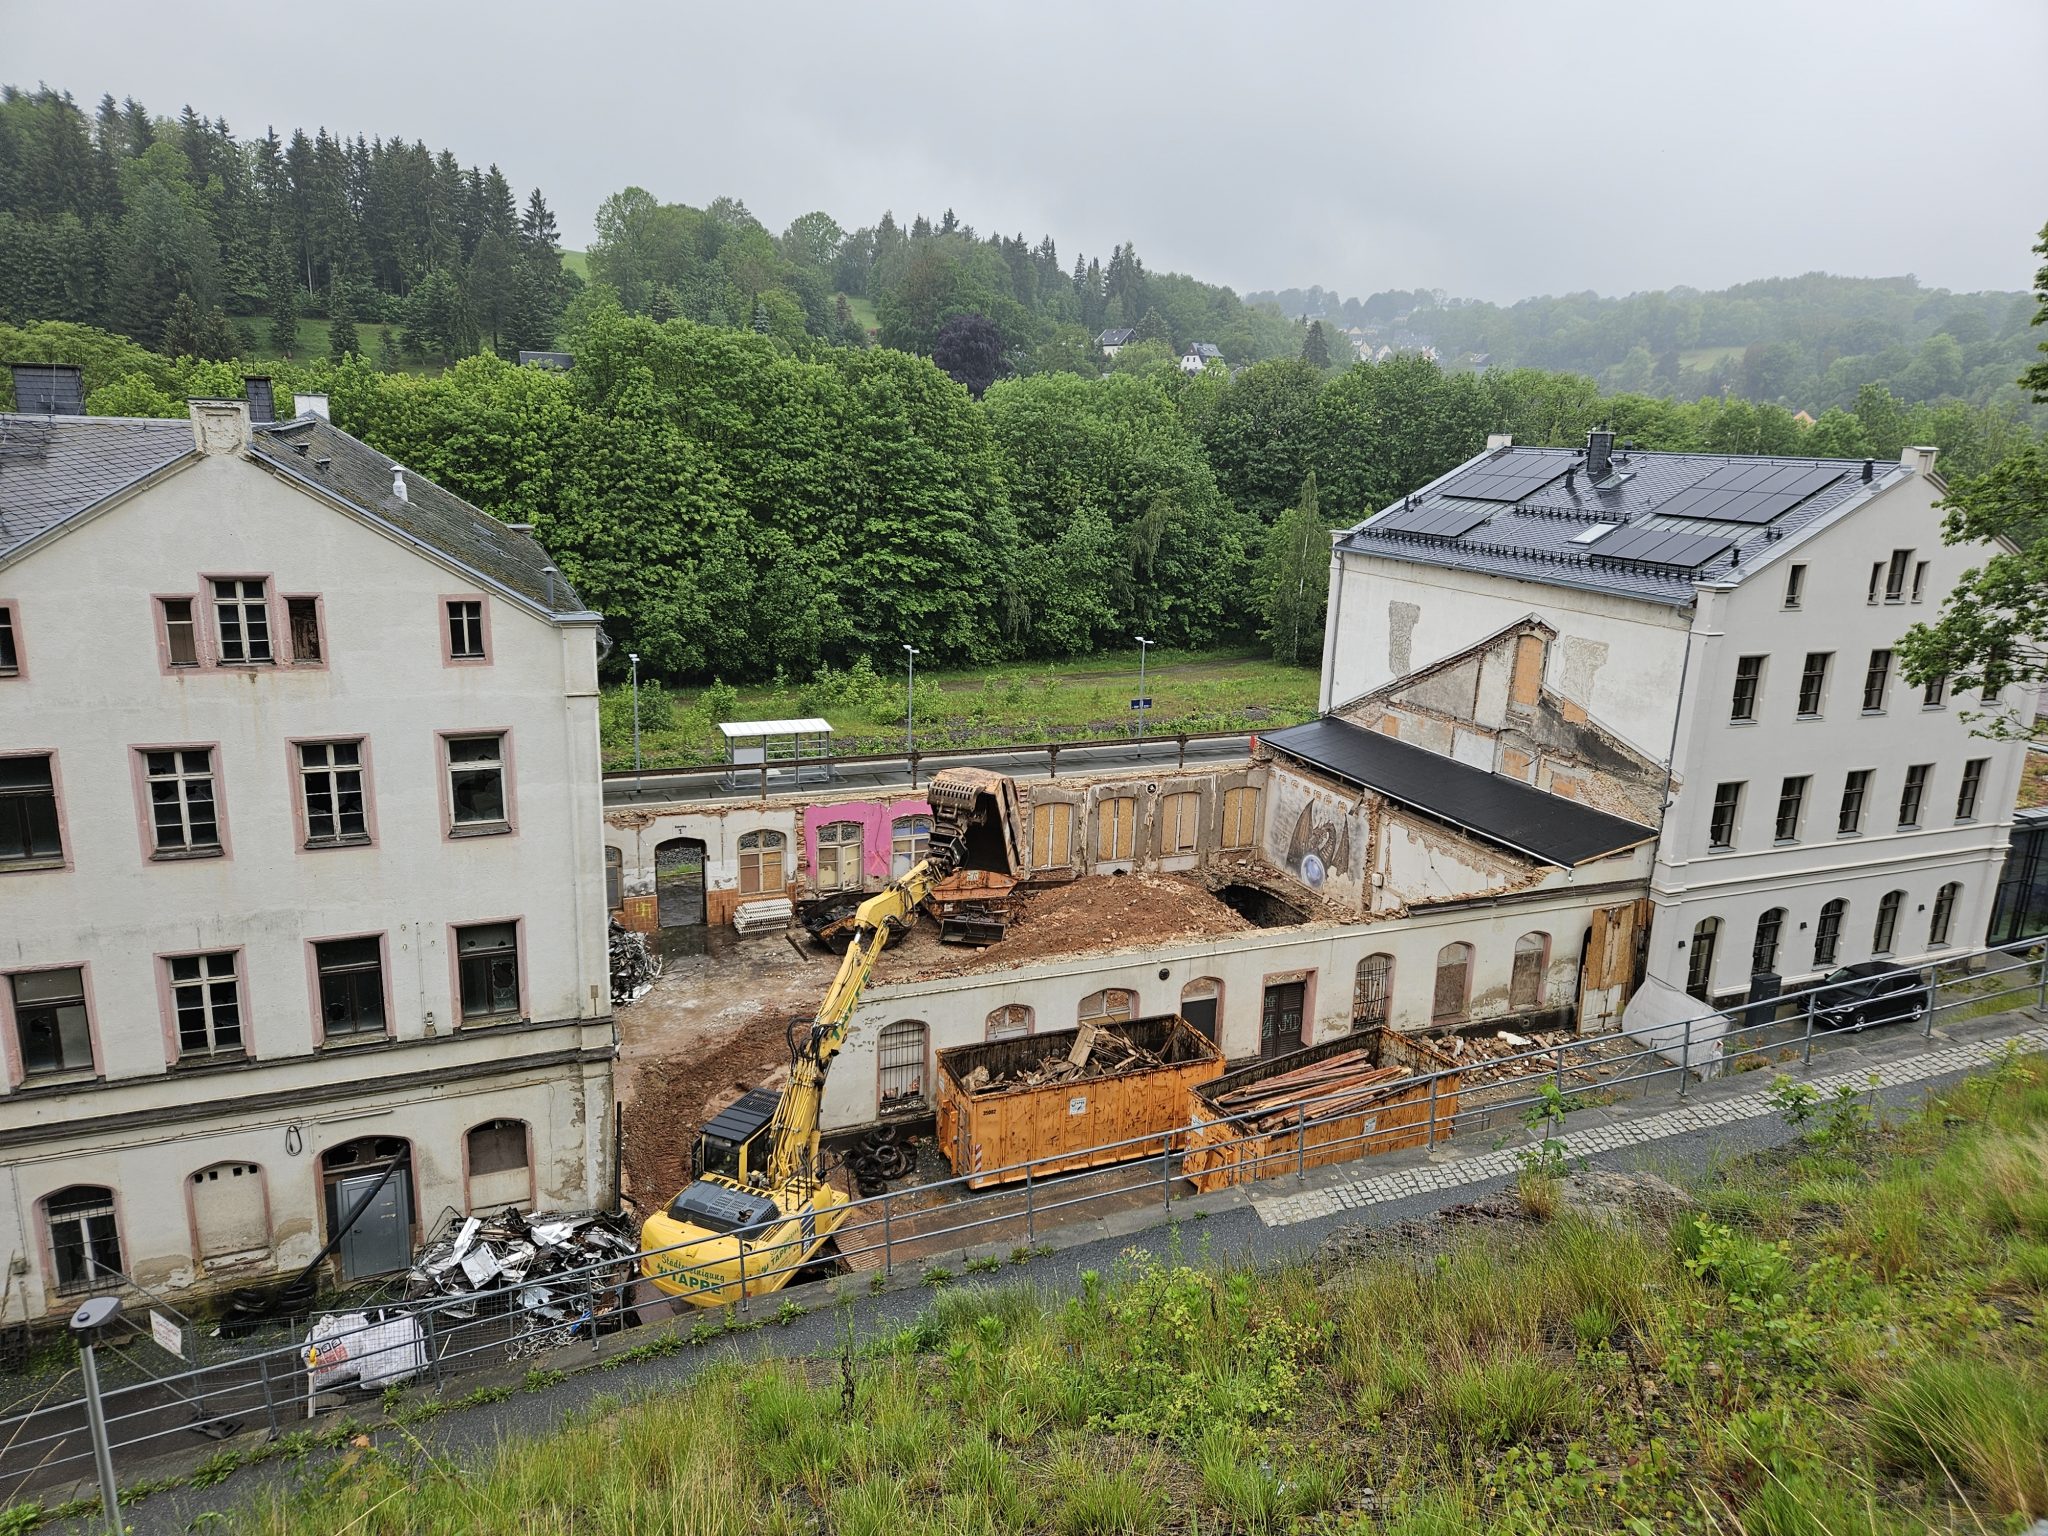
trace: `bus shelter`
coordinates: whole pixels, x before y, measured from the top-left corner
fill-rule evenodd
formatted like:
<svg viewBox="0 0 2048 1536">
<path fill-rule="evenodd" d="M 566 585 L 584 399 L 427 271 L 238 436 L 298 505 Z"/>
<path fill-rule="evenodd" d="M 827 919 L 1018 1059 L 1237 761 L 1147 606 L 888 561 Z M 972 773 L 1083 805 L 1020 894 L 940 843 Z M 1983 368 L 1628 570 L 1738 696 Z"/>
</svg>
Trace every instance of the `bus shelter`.
<svg viewBox="0 0 2048 1536">
<path fill-rule="evenodd" d="M 717 727 L 726 744 L 727 788 L 741 788 L 765 775 L 788 776 L 787 783 L 827 782 L 833 777 L 830 759 L 833 727 L 823 718 L 724 723 Z"/>
</svg>

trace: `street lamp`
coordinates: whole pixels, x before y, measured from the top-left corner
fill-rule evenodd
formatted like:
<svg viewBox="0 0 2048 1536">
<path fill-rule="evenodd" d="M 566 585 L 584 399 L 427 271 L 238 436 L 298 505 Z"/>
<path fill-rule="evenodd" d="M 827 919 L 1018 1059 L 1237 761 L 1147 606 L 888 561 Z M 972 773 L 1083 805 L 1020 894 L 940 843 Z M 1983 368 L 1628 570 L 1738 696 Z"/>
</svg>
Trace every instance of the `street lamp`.
<svg viewBox="0 0 2048 1536">
<path fill-rule="evenodd" d="M 1141 739 L 1145 733 L 1146 716 L 1149 710 L 1149 699 L 1146 692 L 1146 658 L 1149 646 L 1154 642 L 1143 636 L 1136 636 L 1136 640 L 1140 647 L 1140 680 L 1139 695 L 1135 711 L 1137 718 L 1137 734 Z"/>
<path fill-rule="evenodd" d="M 100 1334 L 119 1316 L 123 1305 L 117 1296 L 92 1297 L 80 1305 L 67 1325 L 77 1342 L 91 1440 L 97 1475 L 101 1486 L 102 1514 L 111 1536 L 121 1536 L 123 1529 L 109 1438 L 101 1396 L 95 1349 Z"/>
<path fill-rule="evenodd" d="M 906 688 L 906 757 L 914 753 L 914 691 L 915 659 L 920 650 L 907 642 L 903 647 L 907 654 L 908 662 L 908 672 Z"/>
<path fill-rule="evenodd" d="M 642 759 L 640 729 L 640 702 L 638 678 L 639 654 L 628 653 L 632 668 L 633 715 L 633 741 L 636 777 L 636 797 L 641 788 Z"/>
</svg>

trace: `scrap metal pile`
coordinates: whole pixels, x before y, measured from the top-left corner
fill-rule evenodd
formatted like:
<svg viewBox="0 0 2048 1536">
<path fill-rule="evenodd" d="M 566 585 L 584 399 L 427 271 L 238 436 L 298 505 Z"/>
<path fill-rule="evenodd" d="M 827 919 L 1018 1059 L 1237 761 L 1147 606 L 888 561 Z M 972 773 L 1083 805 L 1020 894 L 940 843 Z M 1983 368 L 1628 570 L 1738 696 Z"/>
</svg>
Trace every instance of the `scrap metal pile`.
<svg viewBox="0 0 2048 1536">
<path fill-rule="evenodd" d="M 614 918 L 610 924 L 610 983 L 612 1004 L 619 1005 L 635 1002 L 649 990 L 662 971 L 662 963 L 644 935 L 626 929 Z"/>
<path fill-rule="evenodd" d="M 960 1082 L 972 1094 L 992 1088 L 1036 1087 L 1063 1082 L 1105 1077 L 1166 1066 L 1173 1060 L 1139 1045 L 1115 1030 L 1095 1024 L 1084 1024 L 1078 1031 L 1070 1049 L 1064 1054 L 1054 1053 L 1013 1068 L 993 1073 L 986 1064 L 976 1065 Z"/>
<path fill-rule="evenodd" d="M 638 1248 L 631 1222 L 621 1215 L 592 1213 L 536 1217 L 510 1210 L 488 1217 L 471 1216 L 421 1250 L 408 1274 L 409 1297 L 446 1296 L 481 1303 L 503 1299 L 527 1317 L 533 1330 L 577 1322 L 593 1312 L 599 1329 L 619 1326 L 623 1287 L 635 1274 Z"/>
<path fill-rule="evenodd" d="M 1300 1123 L 1305 1100 L 1309 1117 L 1317 1121 L 1340 1117 L 1383 1095 L 1390 1086 L 1411 1076 L 1407 1068 L 1399 1066 L 1375 1067 L 1370 1052 L 1363 1049 L 1334 1055 L 1304 1067 L 1220 1095 L 1211 1101 L 1217 1114 L 1246 1118 L 1241 1124 L 1260 1133 Z"/>
</svg>

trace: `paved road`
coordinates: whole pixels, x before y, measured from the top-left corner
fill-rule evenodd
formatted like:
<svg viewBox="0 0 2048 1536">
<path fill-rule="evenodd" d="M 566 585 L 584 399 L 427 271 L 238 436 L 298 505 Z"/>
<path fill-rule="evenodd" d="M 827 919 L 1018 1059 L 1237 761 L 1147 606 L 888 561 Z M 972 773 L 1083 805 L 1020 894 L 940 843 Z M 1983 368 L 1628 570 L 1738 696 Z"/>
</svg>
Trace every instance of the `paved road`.
<svg viewBox="0 0 2048 1536">
<path fill-rule="evenodd" d="M 1432 1154 L 1400 1154 L 1373 1160 L 1374 1174 L 1362 1180 L 1357 1163 L 1312 1173 L 1303 1195 L 1277 1196 L 1286 1179 L 1258 1186 L 1253 1200 L 1232 1191 L 1179 1203 L 1172 1223 L 1153 1213 L 1086 1225 L 1060 1251 L 1005 1270 L 997 1282 L 1028 1279 L 1057 1294 L 1077 1291 L 1082 1270 L 1104 1270 L 1129 1247 L 1163 1251 L 1176 1230 L 1216 1262 L 1278 1263 L 1309 1252 L 1343 1225 L 1380 1227 L 1436 1211 L 1510 1185 L 1512 1176 L 1487 1147 L 1445 1145 Z M 577 1375 L 542 1393 L 519 1392 L 493 1407 L 451 1412 L 412 1431 L 431 1450 L 466 1461 L 486 1456 L 506 1438 L 544 1434 L 600 1397 L 662 1390 L 687 1381 L 713 1361 L 767 1355 L 836 1354 L 850 1325 L 858 1341 L 887 1335 L 911 1324 L 930 1302 L 926 1291 L 914 1287 L 848 1297 L 794 1322 L 663 1359 Z M 1574 1114 L 1566 1124 L 1590 1166 L 1623 1171 L 1646 1169 L 1677 1178 L 1698 1177 L 1725 1159 L 1784 1143 L 1796 1133 L 1772 1112 L 1757 1113 L 1761 1086 L 1746 1076 L 1697 1086 L 1688 1105 L 1642 1103 Z M 1834 1042 L 1816 1058 L 1814 1082 L 1881 1080 L 1873 1096 L 1893 1108 L 1908 1108 L 1992 1058 L 1995 1042 L 2026 1035 L 2038 1050 L 2048 1038 L 2039 1016 L 2028 1010 L 1945 1027 L 1926 1045 L 1913 1030 L 1888 1030 Z M 172 1489 L 123 1512 L 136 1536 L 181 1536 L 199 1516 L 246 1502 L 268 1489 L 324 1473 L 324 1457 L 314 1456 L 298 1469 L 263 1463 L 209 1489 Z M 1370 1184 L 1375 1199 L 1355 1208 L 1338 1198 L 1316 1199 L 1316 1191 L 1352 1193 Z M 1426 1177 L 1377 1170 L 1401 1163 L 1431 1170 Z M 169 1474 L 175 1466 L 128 1470 L 127 1477 Z M 573 1348 L 554 1364 L 574 1365 Z"/>
<path fill-rule="evenodd" d="M 715 801 L 760 793 L 759 770 L 737 769 L 683 773 L 650 771 L 641 777 L 608 777 L 603 788 L 607 807 Z M 828 778 L 823 766 L 805 766 L 800 784 L 792 768 L 770 769 L 768 790 L 771 797 L 909 786 L 911 777 L 908 758 L 834 765 Z M 1066 775 L 1110 771 L 1147 765 L 1171 767 L 1181 760 L 1181 750 L 1172 737 L 1150 737 L 1140 740 L 1062 744 L 1057 769 Z M 918 781 L 923 784 L 937 768 L 963 766 L 983 767 L 1023 779 L 1047 777 L 1049 760 L 1043 750 L 990 749 L 919 760 Z M 1244 759 L 1248 753 L 1248 735 L 1191 740 L 1185 748 L 1185 762 L 1208 764 Z"/>
</svg>

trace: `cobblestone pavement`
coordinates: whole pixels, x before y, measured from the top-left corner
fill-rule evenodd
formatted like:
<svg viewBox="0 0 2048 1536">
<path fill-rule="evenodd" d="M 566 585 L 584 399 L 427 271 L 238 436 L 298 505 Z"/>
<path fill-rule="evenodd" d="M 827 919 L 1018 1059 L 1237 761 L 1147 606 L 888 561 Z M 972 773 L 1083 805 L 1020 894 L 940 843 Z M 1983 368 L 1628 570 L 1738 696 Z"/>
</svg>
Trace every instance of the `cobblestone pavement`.
<svg viewBox="0 0 2048 1536">
<path fill-rule="evenodd" d="M 1282 1227 L 1384 1202 L 1512 1176 L 1522 1166 L 1520 1150 L 1495 1150 L 1474 1154 L 1440 1151 L 1434 1161 L 1395 1172 L 1252 1200 L 1253 1210 L 1268 1227 Z M 1748 1092 L 1566 1132 L 1558 1136 L 1568 1158 L 1589 1157 L 1674 1137 L 1696 1134 L 1777 1112 L 1765 1092 Z M 2048 1027 L 2013 1034 L 1922 1051 L 1903 1059 L 1800 1079 L 1826 1097 L 1843 1085 L 1855 1089 L 1899 1087 L 1988 1065 L 2009 1049 L 2048 1049 Z"/>
</svg>

